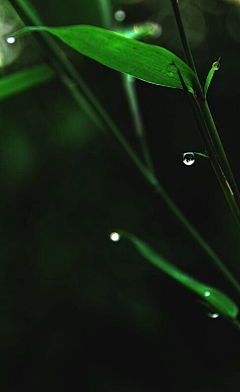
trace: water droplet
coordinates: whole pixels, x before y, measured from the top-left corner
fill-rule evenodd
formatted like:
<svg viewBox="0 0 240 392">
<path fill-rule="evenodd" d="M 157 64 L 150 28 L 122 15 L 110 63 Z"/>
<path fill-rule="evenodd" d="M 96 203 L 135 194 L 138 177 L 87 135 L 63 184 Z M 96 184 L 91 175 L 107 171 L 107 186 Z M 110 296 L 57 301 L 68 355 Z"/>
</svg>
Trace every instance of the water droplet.
<svg viewBox="0 0 240 392">
<path fill-rule="evenodd" d="M 124 10 L 117 10 L 114 15 L 114 18 L 119 22 L 123 22 L 125 20 L 126 16 L 126 14 Z"/>
<path fill-rule="evenodd" d="M 120 240 L 120 236 L 119 233 L 115 232 L 112 232 L 110 235 L 110 239 L 114 242 L 118 242 Z"/>
<path fill-rule="evenodd" d="M 216 69 L 214 70 L 219 70 L 220 66 L 220 64 L 219 60 L 217 61 L 212 64 L 212 68 Z"/>
<path fill-rule="evenodd" d="M 211 318 L 215 319 L 219 317 L 219 314 L 214 312 L 215 313 L 208 313 L 208 316 Z"/>
<path fill-rule="evenodd" d="M 11 36 L 10 36 L 6 38 L 6 42 L 9 44 L 11 44 L 15 43 L 15 37 Z"/>
<path fill-rule="evenodd" d="M 167 68 L 167 75 L 171 77 L 172 77 L 176 74 L 177 70 L 177 69 L 174 63 L 173 62 L 169 64 Z"/>
<path fill-rule="evenodd" d="M 211 291 L 205 291 L 204 294 L 205 297 L 209 297 L 211 293 L 209 292 Z"/>
<path fill-rule="evenodd" d="M 190 166 L 194 164 L 195 162 L 195 154 L 192 152 L 187 152 L 183 154 L 182 155 L 182 159 L 184 164 L 188 166 Z"/>
</svg>

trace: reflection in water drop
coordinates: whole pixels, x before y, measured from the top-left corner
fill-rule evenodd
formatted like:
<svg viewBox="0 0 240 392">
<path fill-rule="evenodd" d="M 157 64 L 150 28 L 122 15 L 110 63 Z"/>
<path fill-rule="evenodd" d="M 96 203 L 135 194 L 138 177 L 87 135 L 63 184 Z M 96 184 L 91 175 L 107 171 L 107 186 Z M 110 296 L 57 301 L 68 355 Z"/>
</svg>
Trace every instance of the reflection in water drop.
<svg viewBox="0 0 240 392">
<path fill-rule="evenodd" d="M 217 313 L 208 313 L 208 316 L 211 318 L 215 319 L 219 317 L 219 314 Z"/>
<path fill-rule="evenodd" d="M 183 163 L 188 166 L 190 166 L 194 164 L 195 162 L 195 154 L 192 152 L 187 152 L 182 155 L 182 157 Z M 206 296 L 206 293 L 205 294 Z"/>
<path fill-rule="evenodd" d="M 114 242 L 118 242 L 120 239 L 120 235 L 116 232 L 112 232 L 110 235 L 110 239 Z"/>
<path fill-rule="evenodd" d="M 15 43 L 15 37 L 11 36 L 10 36 L 6 38 L 6 42 L 9 44 L 11 44 Z"/>
<path fill-rule="evenodd" d="M 210 292 L 209 291 L 205 291 L 204 294 L 205 297 L 209 297 L 210 296 Z"/>
<path fill-rule="evenodd" d="M 114 18 L 119 22 L 121 22 L 125 20 L 126 16 L 126 14 L 124 10 L 117 10 L 114 15 Z"/>
<path fill-rule="evenodd" d="M 212 64 L 212 68 L 216 69 L 214 70 L 219 70 L 220 66 L 220 61 L 219 60 L 217 61 Z"/>
</svg>

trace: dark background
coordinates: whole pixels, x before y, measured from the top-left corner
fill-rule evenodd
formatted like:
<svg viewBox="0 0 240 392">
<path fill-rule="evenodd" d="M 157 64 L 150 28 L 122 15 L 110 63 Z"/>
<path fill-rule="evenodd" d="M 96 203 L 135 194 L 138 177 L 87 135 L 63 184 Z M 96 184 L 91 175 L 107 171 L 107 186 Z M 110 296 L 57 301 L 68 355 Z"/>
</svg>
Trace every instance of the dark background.
<svg viewBox="0 0 240 392">
<path fill-rule="evenodd" d="M 0 102 L 0 180 L 1 209 L 0 278 L 1 317 L 0 328 L 1 356 L 1 391 L 61 391 L 112 392 L 215 392 L 236 390 L 239 383 L 239 333 L 224 318 L 212 319 L 207 316 L 208 310 L 194 295 L 156 269 L 138 254 L 129 242 L 123 240 L 115 244 L 109 240 L 109 233 L 117 227 L 132 232 L 149 243 L 173 263 L 196 278 L 223 291 L 239 303 L 237 294 L 200 247 L 181 226 L 151 187 L 142 178 L 125 153 L 110 136 L 104 136 L 73 100 L 57 77 L 51 82 Z M 240 278 L 239 253 L 239 231 L 208 160 L 200 157 L 192 167 L 183 166 L 180 155 L 186 151 L 205 151 L 185 96 L 183 92 L 135 81 L 150 149 L 160 182 L 185 215 L 213 248 L 236 277 Z M 239 129 L 240 49 L 240 2 L 216 0 L 181 0 L 180 6 L 200 78 L 203 83 L 212 63 L 221 56 L 221 66 L 214 78 L 208 94 L 209 104 L 237 181 L 240 185 Z M 139 151 L 120 75 L 62 45 L 68 56 L 135 149 Z M 183 58 L 182 49 L 169 0 L 112 1 L 112 10 L 125 9 L 127 17 L 122 26 L 151 20 L 162 25 L 162 36 L 144 41 L 163 46 Z M 38 1 L 32 1 L 45 25 L 54 26 L 81 24 L 103 25 L 98 0 Z M 22 38 L 22 52 L 15 60 L 4 66 L 4 54 L 0 71 L 3 76 L 45 60 L 29 38 Z"/>
</svg>

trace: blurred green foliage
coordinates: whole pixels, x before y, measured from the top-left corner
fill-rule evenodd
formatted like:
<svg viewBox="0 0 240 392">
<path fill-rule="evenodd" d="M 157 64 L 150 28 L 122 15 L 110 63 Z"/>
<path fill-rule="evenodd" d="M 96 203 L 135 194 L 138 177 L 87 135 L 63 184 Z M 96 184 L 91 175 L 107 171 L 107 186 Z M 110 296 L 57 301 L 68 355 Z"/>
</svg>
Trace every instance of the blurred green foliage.
<svg viewBox="0 0 240 392">
<path fill-rule="evenodd" d="M 205 392 L 224 392 L 236 389 L 239 384 L 239 335 L 226 320 L 209 318 L 205 307 L 191 294 L 158 271 L 137 254 L 131 245 L 125 242 L 114 244 L 109 241 L 109 234 L 116 226 L 137 234 L 157 249 L 177 266 L 198 279 L 225 292 L 239 304 L 236 294 L 198 246 L 190 238 L 148 185 L 144 184 L 137 171 L 119 147 L 101 133 L 72 99 L 57 78 L 4 100 L 0 103 L 0 160 L 1 200 L 0 287 L 1 309 L 0 337 L 1 345 L 1 391 L 70 391 L 78 389 L 89 392 L 102 391 L 131 392 Z M 192 167 L 183 166 L 180 155 L 186 151 L 203 151 L 203 146 L 183 93 L 137 81 L 136 84 L 150 148 L 160 181 L 189 219 L 218 253 L 235 275 L 239 278 L 239 233 L 208 161 L 200 158 Z M 240 10 L 239 3 L 223 0 L 182 0 L 180 4 L 202 83 L 212 63 L 221 56 L 221 68 L 214 78 L 208 92 L 209 102 L 238 184 L 240 175 L 238 138 L 240 77 L 239 72 L 240 58 L 238 29 Z M 138 147 L 120 78 L 118 74 L 64 47 L 64 51 L 138 152 Z M 162 25 L 162 35 L 149 43 L 159 44 L 183 58 L 180 42 L 169 0 L 115 1 L 112 10 L 124 9 L 127 15 L 124 26 L 149 20 Z M 98 26 L 102 24 L 98 0 L 86 0 L 62 2 L 55 0 L 32 1 L 45 25 L 58 26 L 83 23 Z M 32 39 L 25 37 L 22 42 L 23 48 L 14 61 L 1 68 L 1 78 L 45 61 L 44 57 L 34 45 Z M 12 32 L 6 31 L 0 36 L 3 40 Z"/>
</svg>

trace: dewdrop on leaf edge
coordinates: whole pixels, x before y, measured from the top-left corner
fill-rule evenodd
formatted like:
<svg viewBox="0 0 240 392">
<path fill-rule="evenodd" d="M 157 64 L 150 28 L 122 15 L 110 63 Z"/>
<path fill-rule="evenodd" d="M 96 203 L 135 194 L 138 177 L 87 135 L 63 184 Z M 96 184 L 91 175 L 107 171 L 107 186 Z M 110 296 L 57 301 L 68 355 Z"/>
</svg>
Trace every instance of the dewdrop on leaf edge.
<svg viewBox="0 0 240 392">
<path fill-rule="evenodd" d="M 182 160 L 185 165 L 190 166 L 194 164 L 196 159 L 195 156 L 196 155 L 192 152 L 187 152 L 182 155 Z"/>
<path fill-rule="evenodd" d="M 6 42 L 9 44 L 14 44 L 16 40 L 15 38 L 16 37 L 10 36 L 6 38 Z"/>
<path fill-rule="evenodd" d="M 119 233 L 115 232 L 112 232 L 110 235 L 110 239 L 114 242 L 118 242 L 120 240 L 120 236 Z"/>
</svg>

